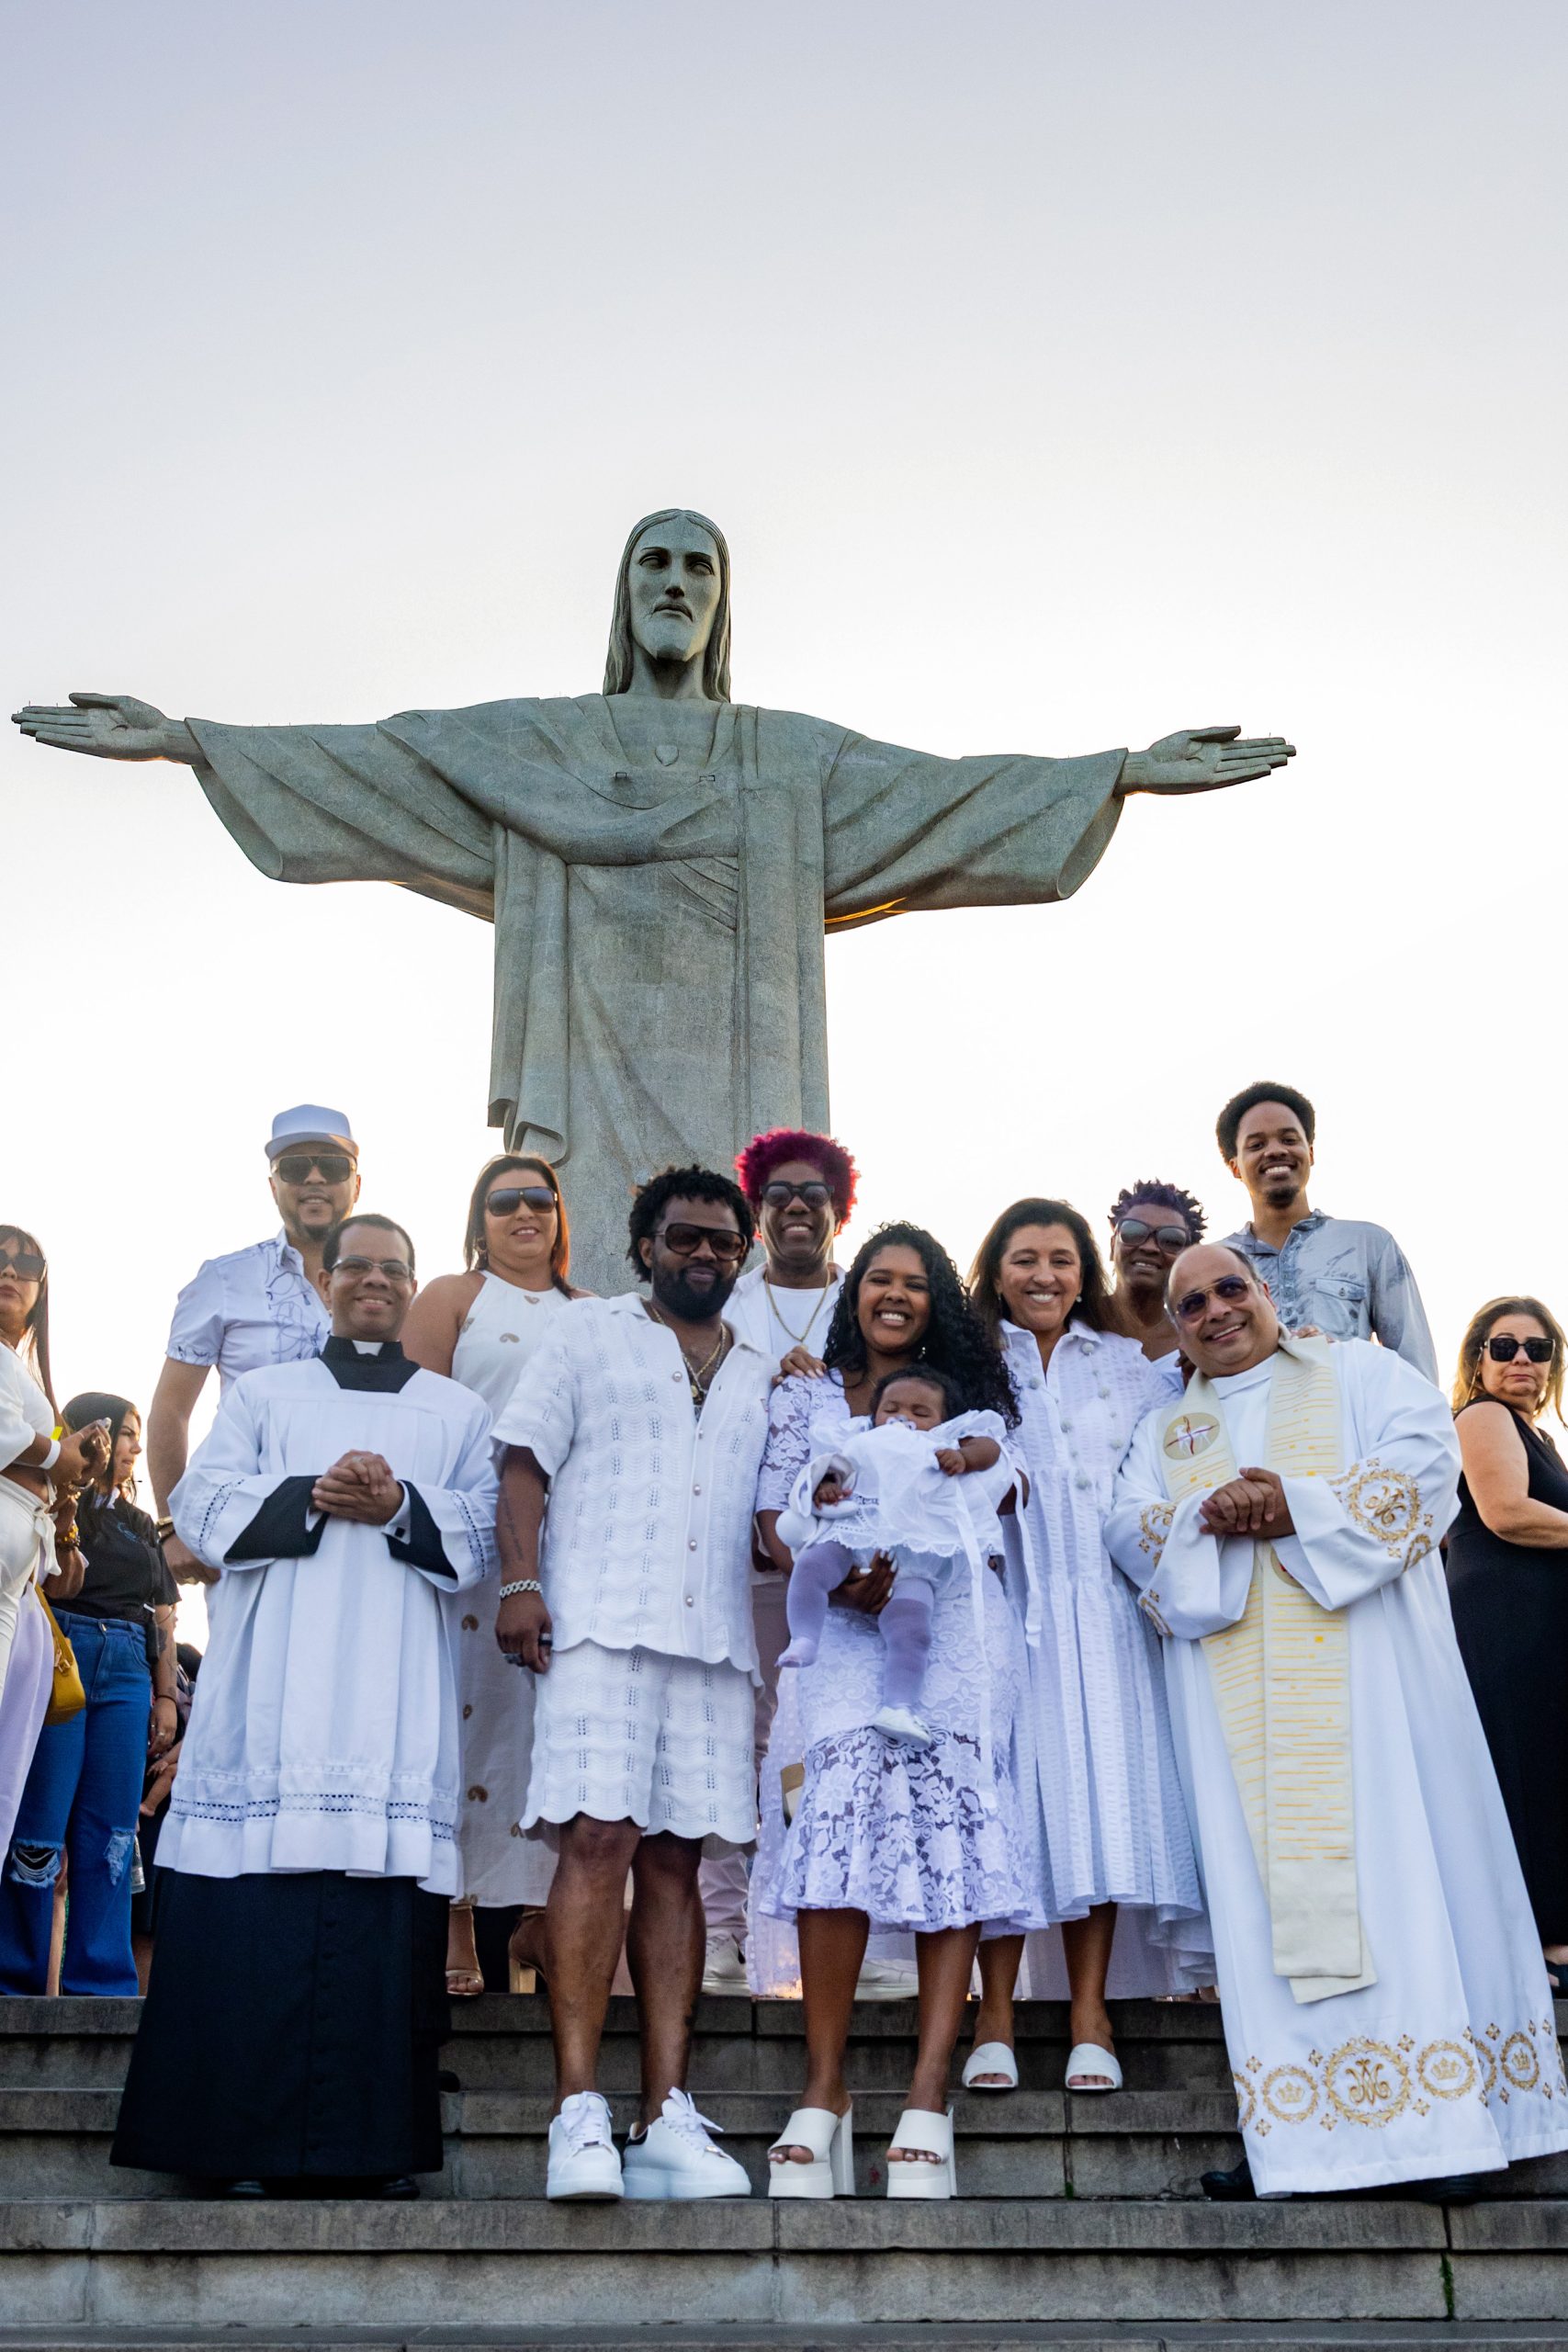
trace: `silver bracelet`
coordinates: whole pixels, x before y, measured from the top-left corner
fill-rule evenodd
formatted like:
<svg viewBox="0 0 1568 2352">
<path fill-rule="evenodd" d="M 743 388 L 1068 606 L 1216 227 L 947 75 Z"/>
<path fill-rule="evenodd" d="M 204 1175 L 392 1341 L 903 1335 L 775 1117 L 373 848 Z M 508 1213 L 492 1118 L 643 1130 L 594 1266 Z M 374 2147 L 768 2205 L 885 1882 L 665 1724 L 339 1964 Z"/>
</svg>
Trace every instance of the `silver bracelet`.
<svg viewBox="0 0 1568 2352">
<path fill-rule="evenodd" d="M 500 1598 L 503 1600 L 519 1594 L 529 1593 L 538 1594 L 542 1599 L 542 1585 L 536 1579 L 528 1578 L 503 1583 L 500 1588 Z"/>
</svg>

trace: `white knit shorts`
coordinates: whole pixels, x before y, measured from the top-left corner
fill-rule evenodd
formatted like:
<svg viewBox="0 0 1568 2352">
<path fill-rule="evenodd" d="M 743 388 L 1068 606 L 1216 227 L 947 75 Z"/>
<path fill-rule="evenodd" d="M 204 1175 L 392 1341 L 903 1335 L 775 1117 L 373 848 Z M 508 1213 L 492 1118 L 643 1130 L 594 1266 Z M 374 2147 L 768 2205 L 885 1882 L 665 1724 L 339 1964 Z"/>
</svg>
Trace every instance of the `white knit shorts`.
<svg viewBox="0 0 1568 2352">
<path fill-rule="evenodd" d="M 750 1674 L 730 1663 L 708 1664 L 642 1649 L 616 1650 L 586 1640 L 555 1655 L 547 1672 L 537 1679 L 529 1792 L 522 1826 L 531 1835 L 558 1844 L 559 1826 L 581 1814 L 604 1823 L 632 1819 L 648 1834 L 667 1833 L 702 1843 L 705 1855 L 715 1858 L 751 1846 L 756 1837 L 755 1692 Z"/>
</svg>

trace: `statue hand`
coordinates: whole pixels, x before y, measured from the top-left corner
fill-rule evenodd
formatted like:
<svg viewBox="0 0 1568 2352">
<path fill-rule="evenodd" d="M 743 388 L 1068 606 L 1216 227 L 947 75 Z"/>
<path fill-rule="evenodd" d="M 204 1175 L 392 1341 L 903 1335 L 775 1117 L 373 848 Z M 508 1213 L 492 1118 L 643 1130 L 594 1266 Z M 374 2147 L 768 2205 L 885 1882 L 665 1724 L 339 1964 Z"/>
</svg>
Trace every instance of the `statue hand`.
<svg viewBox="0 0 1568 2352">
<path fill-rule="evenodd" d="M 1236 726 L 1179 731 L 1156 741 L 1145 752 L 1128 753 L 1119 788 L 1122 795 L 1144 792 L 1175 796 L 1217 789 L 1269 774 L 1294 755 L 1294 747 L 1280 738 L 1242 739 Z"/>
<path fill-rule="evenodd" d="M 107 758 L 138 761 L 164 758 L 193 762 L 198 757 L 197 747 L 182 722 L 173 721 L 153 706 L 134 697 L 73 691 L 66 707 L 28 706 L 12 716 L 24 734 L 43 744 Z"/>
</svg>

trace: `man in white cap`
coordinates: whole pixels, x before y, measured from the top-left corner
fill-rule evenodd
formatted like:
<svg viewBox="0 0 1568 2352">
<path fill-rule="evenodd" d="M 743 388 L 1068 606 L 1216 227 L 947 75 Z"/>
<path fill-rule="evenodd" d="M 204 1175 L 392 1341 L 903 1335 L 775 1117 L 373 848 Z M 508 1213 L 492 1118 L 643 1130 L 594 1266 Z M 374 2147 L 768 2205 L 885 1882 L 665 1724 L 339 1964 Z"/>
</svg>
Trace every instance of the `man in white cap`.
<svg viewBox="0 0 1568 2352">
<path fill-rule="evenodd" d="M 283 1223 L 276 1236 L 204 1263 L 178 1295 L 162 1373 L 150 1408 L 147 1435 L 147 1467 L 153 1489 L 166 1562 L 180 1582 L 211 1582 L 214 1577 L 179 1540 L 167 1515 L 170 1498 L 186 1468 L 191 1418 L 209 1371 L 216 1365 L 222 1392 L 244 1371 L 317 1356 L 331 1329 L 318 1289 L 324 1238 L 355 1203 L 359 1193 L 358 1148 L 344 1112 L 306 1102 L 278 1113 L 265 1148 L 270 1165 L 270 1189 Z"/>
</svg>

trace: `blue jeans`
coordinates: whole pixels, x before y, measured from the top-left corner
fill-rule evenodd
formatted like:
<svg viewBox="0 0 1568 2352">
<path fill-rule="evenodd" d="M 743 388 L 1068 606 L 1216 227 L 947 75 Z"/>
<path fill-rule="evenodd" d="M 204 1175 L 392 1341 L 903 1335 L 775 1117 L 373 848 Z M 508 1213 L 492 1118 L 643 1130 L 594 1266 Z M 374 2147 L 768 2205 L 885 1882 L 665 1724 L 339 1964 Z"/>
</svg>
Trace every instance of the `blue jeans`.
<svg viewBox="0 0 1568 2352">
<path fill-rule="evenodd" d="M 130 1939 L 131 1861 L 145 1772 L 152 1681 L 142 1628 L 125 1621 L 100 1620 L 62 1608 L 56 1612 L 62 1630 L 71 1641 L 88 1701 L 83 1713 L 41 1733 L 24 1790 L 9 1851 L 0 1873 L 0 1994 L 41 1995 L 46 1989 L 55 1890 L 62 1849 L 69 1860 L 67 1924 L 61 1986 L 65 1995 L 135 1996 L 139 1990 Z"/>
</svg>

